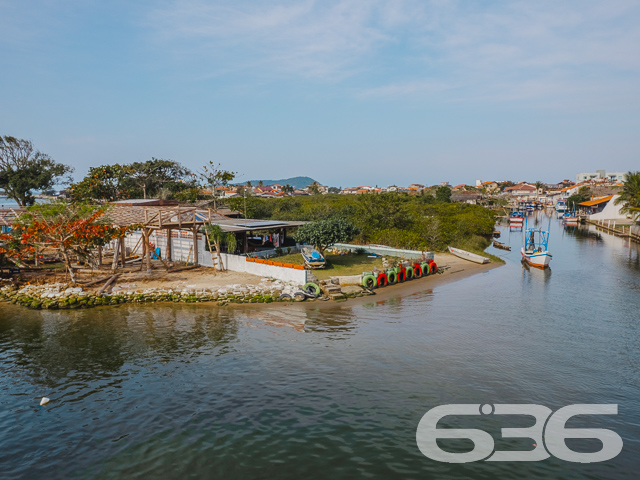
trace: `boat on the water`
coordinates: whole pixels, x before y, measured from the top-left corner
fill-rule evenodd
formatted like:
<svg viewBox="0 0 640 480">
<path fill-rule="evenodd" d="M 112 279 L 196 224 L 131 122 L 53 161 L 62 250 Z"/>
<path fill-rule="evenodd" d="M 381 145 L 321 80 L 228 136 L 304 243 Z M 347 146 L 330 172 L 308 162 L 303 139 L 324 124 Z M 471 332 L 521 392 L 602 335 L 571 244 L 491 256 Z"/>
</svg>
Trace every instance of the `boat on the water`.
<svg viewBox="0 0 640 480">
<path fill-rule="evenodd" d="M 558 200 L 555 206 L 556 211 L 559 212 L 565 212 L 567 209 L 566 201 L 564 200 Z"/>
<path fill-rule="evenodd" d="M 505 250 L 510 251 L 511 251 L 511 247 L 510 246 L 496 240 L 493 241 L 493 246 L 496 248 Z"/>
<path fill-rule="evenodd" d="M 519 211 L 515 211 L 510 214 L 509 221 L 510 228 L 511 227 L 518 228 L 521 228 L 523 224 L 524 219 L 524 215 L 523 212 Z"/>
<path fill-rule="evenodd" d="M 485 264 L 490 262 L 489 258 L 469 252 L 456 248 L 448 246 L 448 249 L 450 253 L 460 258 L 477 263 L 481 264 Z"/>
<path fill-rule="evenodd" d="M 305 265 L 312 269 L 317 269 L 324 268 L 326 263 L 325 259 L 321 253 L 316 249 L 312 246 L 304 245 L 301 249 L 301 253 L 305 261 Z"/>
<path fill-rule="evenodd" d="M 522 260 L 528 265 L 541 269 L 548 268 L 552 257 L 548 250 L 549 235 L 549 231 L 542 230 L 542 228 L 525 228 L 523 231 L 523 245 L 521 249 Z"/>
</svg>

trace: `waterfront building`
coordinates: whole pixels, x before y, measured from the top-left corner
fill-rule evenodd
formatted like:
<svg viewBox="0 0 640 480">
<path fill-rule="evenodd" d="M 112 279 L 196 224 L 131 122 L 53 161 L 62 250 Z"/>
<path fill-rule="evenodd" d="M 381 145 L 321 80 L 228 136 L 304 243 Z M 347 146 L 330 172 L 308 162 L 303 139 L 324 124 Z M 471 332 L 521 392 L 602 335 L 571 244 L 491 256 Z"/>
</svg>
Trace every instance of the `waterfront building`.
<svg viewBox="0 0 640 480">
<path fill-rule="evenodd" d="M 607 172 L 604 170 L 598 170 L 595 172 L 581 172 L 576 175 L 576 182 L 578 183 L 590 181 L 599 181 L 622 182 L 626 179 L 626 172 Z"/>
</svg>

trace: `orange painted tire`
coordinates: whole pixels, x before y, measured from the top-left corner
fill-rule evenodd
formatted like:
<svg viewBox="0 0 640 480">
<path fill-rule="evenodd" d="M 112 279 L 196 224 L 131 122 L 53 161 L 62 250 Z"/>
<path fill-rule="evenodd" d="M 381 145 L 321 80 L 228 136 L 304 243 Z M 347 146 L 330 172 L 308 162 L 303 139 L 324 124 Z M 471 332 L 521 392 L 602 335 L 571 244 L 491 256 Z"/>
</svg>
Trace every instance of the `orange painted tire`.
<svg viewBox="0 0 640 480">
<path fill-rule="evenodd" d="M 388 285 L 388 278 L 386 274 L 384 273 L 379 273 L 377 279 L 377 283 L 378 287 L 383 287 Z"/>
<path fill-rule="evenodd" d="M 430 268 L 431 272 L 431 274 L 435 274 L 438 270 L 437 264 L 432 260 L 430 260 L 429 263 Z"/>
</svg>

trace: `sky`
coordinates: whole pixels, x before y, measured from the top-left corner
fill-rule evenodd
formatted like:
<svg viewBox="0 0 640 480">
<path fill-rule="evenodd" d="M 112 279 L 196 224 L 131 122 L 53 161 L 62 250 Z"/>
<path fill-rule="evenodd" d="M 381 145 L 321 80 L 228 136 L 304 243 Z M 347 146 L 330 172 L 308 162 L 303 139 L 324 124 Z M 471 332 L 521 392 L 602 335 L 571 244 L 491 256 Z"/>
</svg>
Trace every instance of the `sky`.
<svg viewBox="0 0 640 480">
<path fill-rule="evenodd" d="M 582 171 L 621 171 L 640 170 L 640 0 L 546 0 L 528 1 L 470 0 L 230 0 L 108 0 L 0 0 L 0 134 L 30 139 L 40 151 L 75 168 L 75 178 L 82 178 L 90 166 L 165 158 L 177 161 L 196 171 L 210 160 L 239 173 L 238 180 L 273 179 L 305 175 L 331 186 L 434 184 L 500 180 L 556 182 Z"/>
</svg>

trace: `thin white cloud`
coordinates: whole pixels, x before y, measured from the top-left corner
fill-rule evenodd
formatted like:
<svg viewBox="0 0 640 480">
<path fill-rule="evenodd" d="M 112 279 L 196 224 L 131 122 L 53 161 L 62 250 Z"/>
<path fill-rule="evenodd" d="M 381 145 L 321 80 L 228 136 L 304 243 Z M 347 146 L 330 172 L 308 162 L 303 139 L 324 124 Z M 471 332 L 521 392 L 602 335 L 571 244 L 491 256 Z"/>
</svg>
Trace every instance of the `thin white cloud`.
<svg viewBox="0 0 640 480">
<path fill-rule="evenodd" d="M 454 101 L 465 99 L 488 99 L 547 98 L 587 91 L 606 95 L 606 90 L 623 90 L 637 98 L 632 85 L 640 72 L 640 3 L 632 0 L 584 1 L 554 0 L 498 2 L 443 0 L 372 0 L 236 1 L 171 0 L 153 11 L 146 20 L 154 42 L 198 76 L 242 73 L 259 83 L 269 79 L 298 78 L 326 81 L 349 81 L 360 97 L 428 97 L 439 94 Z"/>
</svg>

